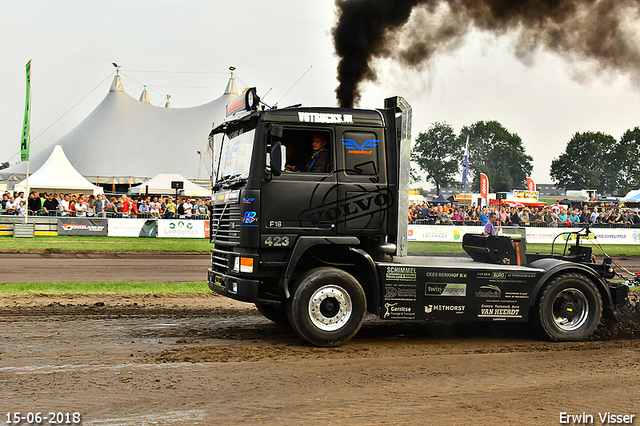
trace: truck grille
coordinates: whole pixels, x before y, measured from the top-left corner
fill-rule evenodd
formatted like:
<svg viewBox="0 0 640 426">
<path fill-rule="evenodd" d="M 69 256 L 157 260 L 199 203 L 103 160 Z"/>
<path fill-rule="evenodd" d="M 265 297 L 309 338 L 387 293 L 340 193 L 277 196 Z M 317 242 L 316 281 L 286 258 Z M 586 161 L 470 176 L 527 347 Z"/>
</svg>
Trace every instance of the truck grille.
<svg viewBox="0 0 640 426">
<path fill-rule="evenodd" d="M 240 240 L 241 209 L 239 204 L 218 204 L 213 207 L 211 229 L 211 235 L 214 243 L 223 243 L 233 245 L 238 245 Z"/>
<path fill-rule="evenodd" d="M 230 252 L 225 251 L 214 248 L 211 251 L 211 270 L 225 274 L 229 273 L 228 267 L 229 263 L 229 256 Z"/>
</svg>

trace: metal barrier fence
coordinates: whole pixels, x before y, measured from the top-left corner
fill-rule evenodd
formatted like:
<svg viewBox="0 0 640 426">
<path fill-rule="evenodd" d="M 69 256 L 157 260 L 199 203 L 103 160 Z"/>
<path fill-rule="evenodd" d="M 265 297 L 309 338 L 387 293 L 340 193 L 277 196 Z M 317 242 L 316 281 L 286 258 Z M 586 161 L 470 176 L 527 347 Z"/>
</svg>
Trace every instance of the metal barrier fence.
<svg viewBox="0 0 640 426">
<path fill-rule="evenodd" d="M 149 213 L 138 213 L 135 215 L 129 215 L 121 213 L 115 213 L 111 212 L 99 213 L 95 216 L 81 215 L 76 215 L 76 212 L 61 212 L 58 211 L 46 213 L 42 212 L 34 213 L 30 212 L 28 217 L 67 217 L 90 218 L 122 218 L 155 219 L 161 219 L 166 218 L 162 215 L 156 215 Z M 176 215 L 171 218 L 174 219 L 209 220 L 209 215 Z M 24 218 L 24 215 L 18 215 L 12 210 L 0 209 L 0 217 L 20 217 Z"/>
</svg>

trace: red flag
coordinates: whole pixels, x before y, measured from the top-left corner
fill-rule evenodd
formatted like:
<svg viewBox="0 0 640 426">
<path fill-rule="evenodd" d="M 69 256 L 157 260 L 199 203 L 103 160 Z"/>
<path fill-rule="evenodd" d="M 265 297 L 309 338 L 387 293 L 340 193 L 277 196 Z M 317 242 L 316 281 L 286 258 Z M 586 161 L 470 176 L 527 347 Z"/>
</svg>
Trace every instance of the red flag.
<svg viewBox="0 0 640 426">
<path fill-rule="evenodd" d="M 489 184 L 487 175 L 481 172 L 480 177 L 480 193 L 481 197 L 487 200 L 488 200 L 488 195 L 489 189 L 488 191 Z"/>
<path fill-rule="evenodd" d="M 535 182 L 532 178 L 528 177 L 527 179 L 526 177 L 527 186 L 528 190 L 533 192 L 536 191 L 536 186 Z"/>
</svg>

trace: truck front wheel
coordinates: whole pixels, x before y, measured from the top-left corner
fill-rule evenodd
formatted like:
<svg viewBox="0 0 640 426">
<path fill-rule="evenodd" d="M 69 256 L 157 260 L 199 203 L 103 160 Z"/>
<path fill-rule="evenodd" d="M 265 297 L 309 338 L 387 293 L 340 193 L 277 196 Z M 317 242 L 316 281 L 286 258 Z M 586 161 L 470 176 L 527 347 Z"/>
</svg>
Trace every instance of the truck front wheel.
<svg viewBox="0 0 640 426">
<path fill-rule="evenodd" d="M 600 293 L 593 282 L 583 275 L 575 273 L 565 273 L 554 278 L 545 286 L 536 309 L 537 310 L 534 320 L 538 332 L 552 341 L 576 341 L 585 339 L 593 333 L 600 321 L 602 313 L 602 301 Z"/>
<path fill-rule="evenodd" d="M 339 345 L 351 339 L 359 330 L 363 323 L 367 309 L 365 292 L 356 279 L 348 273 L 336 268 L 323 267 L 310 270 L 301 276 L 292 292 L 292 296 L 288 299 L 287 312 L 290 324 L 299 335 L 314 345 L 329 347 Z"/>
</svg>

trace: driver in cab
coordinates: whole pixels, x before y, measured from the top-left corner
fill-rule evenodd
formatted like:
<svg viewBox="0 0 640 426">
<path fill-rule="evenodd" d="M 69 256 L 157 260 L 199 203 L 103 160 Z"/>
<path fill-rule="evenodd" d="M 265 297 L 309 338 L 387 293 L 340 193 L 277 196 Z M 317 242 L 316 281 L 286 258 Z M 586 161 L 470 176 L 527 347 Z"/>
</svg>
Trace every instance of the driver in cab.
<svg viewBox="0 0 640 426">
<path fill-rule="evenodd" d="M 312 143 L 313 153 L 310 159 L 306 164 L 296 165 L 291 165 L 287 164 L 285 168 L 287 172 L 306 172 L 327 173 L 328 171 L 330 160 L 330 151 L 326 148 L 327 142 L 324 135 L 316 132 L 313 137 Z"/>
</svg>

